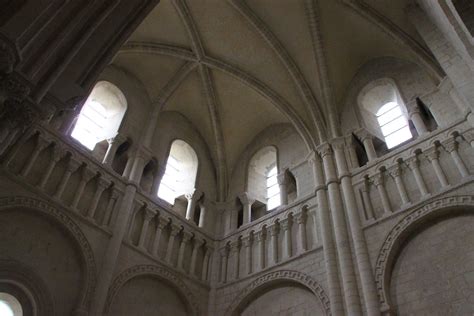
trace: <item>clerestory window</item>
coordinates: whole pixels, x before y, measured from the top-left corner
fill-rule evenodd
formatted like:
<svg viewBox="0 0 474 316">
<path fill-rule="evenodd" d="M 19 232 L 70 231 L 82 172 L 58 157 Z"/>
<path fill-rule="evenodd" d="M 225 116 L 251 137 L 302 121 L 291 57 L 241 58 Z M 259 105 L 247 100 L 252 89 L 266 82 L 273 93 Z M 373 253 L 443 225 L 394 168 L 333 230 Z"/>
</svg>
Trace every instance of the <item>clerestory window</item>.
<svg viewBox="0 0 474 316">
<path fill-rule="evenodd" d="M 106 139 L 114 137 L 117 132 L 127 108 L 127 102 L 122 92 L 114 85 L 105 81 L 101 81 L 95 86 L 86 102 L 84 104 L 78 117 L 74 128 L 71 133 L 71 136 L 78 141 L 89 150 L 93 150 L 96 144 Z"/>
<path fill-rule="evenodd" d="M 8 293 L 2 292 L 0 292 L 0 316 L 23 316 L 23 309 L 20 303 L 17 298 Z"/>
<path fill-rule="evenodd" d="M 157 193 L 158 197 L 173 205 L 177 197 L 193 192 L 197 173 L 198 163 L 198 158 L 193 148 L 185 142 L 181 140 L 176 140 L 172 143 L 166 166 L 166 168 Z"/>
<path fill-rule="evenodd" d="M 379 124 L 387 146 L 389 149 L 394 147 L 412 138 L 413 137 L 408 124 L 408 121 L 399 105 L 395 102 L 389 102 L 380 108 L 376 114 L 377 118 Z"/>
<path fill-rule="evenodd" d="M 268 172 L 266 176 L 267 196 L 267 210 L 271 210 L 281 205 L 280 192 L 279 185 L 277 179 L 277 175 L 278 171 L 276 166 L 273 166 Z"/>
</svg>

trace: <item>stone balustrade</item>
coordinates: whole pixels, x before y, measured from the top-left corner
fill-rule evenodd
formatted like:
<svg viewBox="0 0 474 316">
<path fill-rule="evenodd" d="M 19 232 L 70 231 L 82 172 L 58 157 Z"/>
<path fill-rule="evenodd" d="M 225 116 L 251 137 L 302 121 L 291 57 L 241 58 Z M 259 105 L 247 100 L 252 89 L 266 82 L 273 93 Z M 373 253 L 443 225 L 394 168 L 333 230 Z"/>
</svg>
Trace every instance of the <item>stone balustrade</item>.
<svg viewBox="0 0 474 316">
<path fill-rule="evenodd" d="M 42 126 L 35 126 L 21 137 L 2 159 L 2 169 L 13 180 L 29 185 L 46 199 L 51 199 L 82 220 L 111 235 L 116 218 L 120 201 L 128 181 L 108 168 L 104 168 L 102 163 L 96 160 L 82 149 L 63 141 L 62 136 Z M 135 196 L 133 213 L 129 223 L 124 243 L 138 251 L 200 282 L 208 282 L 213 241 L 204 230 L 176 214 L 166 205 L 146 192 L 139 191 Z"/>
<path fill-rule="evenodd" d="M 474 144 L 473 139 L 474 131 L 464 120 L 445 128 L 437 130 L 381 157 L 365 166 L 352 170 L 352 182 L 355 189 L 360 217 L 365 225 L 369 225 L 413 206 L 423 201 L 474 180 Z"/>
<path fill-rule="evenodd" d="M 255 273 L 259 273 L 274 266 L 304 254 L 309 250 L 321 247 L 316 219 L 314 195 L 298 202 L 253 222 L 251 226 L 244 227 L 226 237 L 219 242 L 219 275 L 218 279 L 220 283 L 227 283 L 237 281 Z"/>
</svg>

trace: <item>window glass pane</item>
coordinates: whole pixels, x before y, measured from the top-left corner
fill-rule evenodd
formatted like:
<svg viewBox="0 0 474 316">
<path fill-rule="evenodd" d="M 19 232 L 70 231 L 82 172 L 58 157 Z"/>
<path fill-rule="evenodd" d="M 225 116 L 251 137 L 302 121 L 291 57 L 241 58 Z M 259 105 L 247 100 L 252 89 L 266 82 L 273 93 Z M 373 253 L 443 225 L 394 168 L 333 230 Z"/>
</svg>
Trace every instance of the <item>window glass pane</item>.
<svg viewBox="0 0 474 316">
<path fill-rule="evenodd" d="M 388 148 L 391 148 L 412 138 L 412 135 L 408 126 L 407 126 L 385 137 L 385 140 Z"/>
<path fill-rule="evenodd" d="M 280 189 L 279 191 L 279 187 L 276 183 L 276 185 L 274 185 L 270 187 L 268 187 L 267 192 L 267 196 L 272 196 L 279 193 Z"/>
<path fill-rule="evenodd" d="M 273 209 L 277 207 L 281 204 L 280 197 L 279 195 L 276 195 L 268 199 L 267 204 L 267 210 L 269 210 Z"/>
<path fill-rule="evenodd" d="M 376 115 L 379 116 L 380 116 L 386 113 L 390 110 L 396 107 L 398 107 L 398 104 L 395 102 L 390 102 L 386 104 L 379 109 Z"/>
<path fill-rule="evenodd" d="M 273 185 L 277 184 L 277 178 L 276 176 L 272 176 L 272 177 L 267 178 L 267 187 L 269 187 Z"/>
<path fill-rule="evenodd" d="M 408 124 L 406 118 L 402 116 L 401 116 L 381 127 L 382 132 L 384 136 L 386 136 L 400 129 Z"/>
<path fill-rule="evenodd" d="M 277 174 L 277 170 L 276 166 L 274 167 L 268 172 L 267 177 L 269 177 L 273 176 Z"/>
<path fill-rule="evenodd" d="M 382 115 L 380 115 L 377 119 L 379 123 L 379 125 L 384 125 L 389 122 L 398 117 L 402 116 L 402 112 L 399 106 L 396 107 L 390 110 Z"/>
</svg>

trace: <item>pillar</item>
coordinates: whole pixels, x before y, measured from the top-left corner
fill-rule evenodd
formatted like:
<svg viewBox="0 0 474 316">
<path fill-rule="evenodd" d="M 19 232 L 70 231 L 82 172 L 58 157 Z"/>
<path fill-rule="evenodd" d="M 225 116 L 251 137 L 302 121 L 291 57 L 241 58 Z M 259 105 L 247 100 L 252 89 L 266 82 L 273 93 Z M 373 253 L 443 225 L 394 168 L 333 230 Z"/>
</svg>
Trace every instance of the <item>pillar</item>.
<svg viewBox="0 0 474 316">
<path fill-rule="evenodd" d="M 323 245 L 324 258 L 325 268 L 327 272 L 330 304 L 332 315 L 344 315 L 344 310 L 342 296 L 337 268 L 336 256 L 330 217 L 325 183 L 321 163 L 321 158 L 317 152 L 313 152 L 309 155 L 308 160 L 313 170 L 313 174 L 318 207 L 317 211 L 318 215 L 318 221 L 321 233 L 321 237 Z"/>
<path fill-rule="evenodd" d="M 207 206 L 203 203 L 205 202 L 201 202 L 200 205 L 200 215 L 198 223 L 198 227 L 203 228 L 207 225 L 207 216 L 206 212 Z"/>
<path fill-rule="evenodd" d="M 252 218 L 252 206 L 255 201 L 255 199 L 251 197 L 250 197 L 249 193 L 245 192 L 239 195 L 239 199 L 241 202 L 243 206 L 243 225 L 250 223 Z"/>
<path fill-rule="evenodd" d="M 246 275 L 251 274 L 253 269 L 252 268 L 253 260 L 252 255 L 253 235 L 251 234 L 242 239 L 242 243 L 245 251 L 245 259 Z"/>
<path fill-rule="evenodd" d="M 265 267 L 266 255 L 265 246 L 265 242 L 266 234 L 264 229 L 262 227 L 262 230 L 256 234 L 256 240 L 258 244 L 258 251 L 259 255 L 258 266 L 259 270 L 263 270 Z"/>
<path fill-rule="evenodd" d="M 197 189 L 192 192 L 194 193 L 185 194 L 185 198 L 186 197 L 188 201 L 186 213 L 186 219 L 190 221 L 194 222 L 195 209 L 196 203 L 201 197 L 203 193 Z"/>
<path fill-rule="evenodd" d="M 442 187 L 447 187 L 449 184 L 445 174 L 440 164 L 439 159 L 439 152 L 437 147 L 436 146 L 430 150 L 427 154 L 427 157 L 431 164 L 434 170 L 438 180 L 440 183 Z"/>
<path fill-rule="evenodd" d="M 307 249 L 306 225 L 307 215 L 305 210 L 303 209 L 302 211 L 295 216 L 297 225 L 298 225 L 298 232 L 297 237 L 298 235 L 297 244 L 297 253 L 300 254 L 304 253 Z M 316 226 L 316 221 L 315 224 Z"/>
<path fill-rule="evenodd" d="M 370 191 L 370 181 L 367 175 L 366 177 L 365 175 L 363 185 L 361 189 L 362 194 L 362 198 L 364 205 L 366 213 L 366 219 L 368 220 L 375 219 L 375 215 L 369 193 Z"/>
<path fill-rule="evenodd" d="M 71 157 L 67 164 L 66 169 L 61 179 L 60 183 L 59 183 L 53 196 L 55 199 L 60 200 L 63 193 L 65 189 L 70 177 L 74 171 L 76 171 L 80 166 L 82 164 L 76 161 Z"/>
<path fill-rule="evenodd" d="M 146 239 L 148 231 L 150 221 L 157 215 L 157 211 L 149 209 L 150 208 L 145 208 L 144 213 L 144 218 L 140 234 L 138 246 L 139 247 L 145 250 L 146 250 Z"/>
<path fill-rule="evenodd" d="M 361 283 L 361 288 L 363 296 L 363 301 L 368 315 L 374 316 L 380 314 L 379 301 L 376 289 L 374 277 L 372 273 L 372 269 L 368 252 L 367 244 L 360 220 L 358 207 L 357 206 L 354 190 L 352 183 L 351 175 L 347 166 L 344 150 L 345 142 L 340 138 L 333 141 L 334 153 L 343 195 L 347 216 L 349 223 L 350 232 L 354 247 L 354 252 Z M 354 313 L 359 313 L 358 306 L 352 306 Z M 350 305 L 348 302 L 348 314 L 350 309 Z M 348 273 L 352 272 L 349 269 Z"/>
<path fill-rule="evenodd" d="M 291 217 L 289 217 L 284 221 L 280 222 L 280 227 L 283 232 L 283 238 L 282 259 L 287 259 L 291 257 L 292 253 L 292 244 L 291 225 L 292 225 L 291 221 Z"/>
<path fill-rule="evenodd" d="M 347 151 L 349 155 L 349 159 L 351 168 L 356 168 L 360 167 L 356 151 L 354 141 L 354 137 L 352 134 L 345 137 L 345 140 Z"/>
<path fill-rule="evenodd" d="M 20 174 L 24 177 L 27 177 L 37 159 L 39 155 L 50 143 L 50 142 L 44 139 L 40 136 L 38 136 L 37 142 L 33 151 L 29 156 L 27 161 L 25 165 L 22 169 Z"/>
<path fill-rule="evenodd" d="M 413 123 L 418 134 L 418 135 L 422 136 L 428 133 L 428 130 L 424 121 L 421 115 L 420 110 L 416 104 L 412 106 L 412 107 L 409 111 L 409 117 Z"/>
<path fill-rule="evenodd" d="M 389 170 L 389 173 L 395 181 L 397 188 L 399 194 L 402 202 L 402 205 L 406 205 L 410 203 L 410 202 L 406 189 L 405 185 L 401 176 L 402 172 L 402 170 L 400 164 L 401 163 L 397 163 L 394 167 Z"/>
<path fill-rule="evenodd" d="M 234 272 L 233 278 L 234 280 L 238 280 L 239 279 L 240 271 L 240 257 L 241 243 L 240 239 L 237 239 L 237 240 L 231 243 L 230 246 L 230 251 L 233 252 L 234 264 L 234 268 L 233 272 Z"/>
<path fill-rule="evenodd" d="M 126 139 L 123 135 L 119 134 L 118 134 L 111 138 L 107 139 L 108 144 L 108 148 L 102 162 L 105 166 L 111 167 L 114 159 L 116 155 L 117 150 L 120 146 Z"/>
<path fill-rule="evenodd" d="M 339 265 L 341 272 L 342 282 L 344 291 L 343 292 L 346 304 L 347 314 L 352 315 L 361 315 L 361 311 L 358 288 L 354 270 L 354 265 L 352 259 L 350 244 L 348 236 L 346 220 L 335 167 L 333 159 L 333 152 L 331 146 L 327 143 L 318 147 L 322 158 L 326 177 L 326 185 L 328 189 L 329 201 L 332 217 L 332 222 L 334 229 L 334 233 L 336 241 L 336 249 L 339 259 Z M 344 177 L 347 175 L 343 173 L 342 176 Z"/>
<path fill-rule="evenodd" d="M 429 194 L 423 177 L 419 168 L 419 161 L 417 155 L 416 155 L 410 159 L 408 163 L 409 167 L 413 174 L 415 178 L 416 183 L 422 197 L 428 196 Z"/>
<path fill-rule="evenodd" d="M 281 205 L 287 205 L 288 203 L 288 198 L 287 181 L 287 177 L 285 172 L 278 174 L 277 179 L 279 187 L 280 193 Z"/>
<path fill-rule="evenodd" d="M 90 219 L 94 218 L 95 213 L 101 196 L 104 191 L 109 185 L 110 183 L 106 180 L 100 177 L 98 178 L 97 179 L 97 186 L 91 203 L 88 210 L 87 217 L 92 218 Z"/>
<path fill-rule="evenodd" d="M 227 244 L 225 247 L 220 250 L 221 262 L 221 281 L 222 283 L 226 283 L 227 281 L 227 276 L 228 262 L 228 258 L 229 250 Z"/>
<path fill-rule="evenodd" d="M 379 196 L 381 200 L 384 212 L 387 215 L 392 213 L 392 210 L 390 202 L 384 183 L 384 177 L 382 172 L 380 170 L 373 178 L 373 182 L 377 189 Z"/>
<path fill-rule="evenodd" d="M 201 276 L 201 280 L 205 281 L 206 280 L 208 279 L 209 263 L 210 262 L 209 260 L 212 253 L 212 249 L 210 247 L 206 247 L 205 253 L 203 261 Z"/>
<path fill-rule="evenodd" d="M 469 172 L 458 151 L 458 145 L 459 145 L 457 141 L 453 140 L 445 144 L 443 144 L 446 151 L 450 153 L 451 157 L 455 164 L 462 178 L 470 176 Z"/>
<path fill-rule="evenodd" d="M 279 256 L 278 253 L 278 243 L 279 227 L 277 223 L 274 223 L 273 225 L 269 227 L 270 235 L 269 259 L 268 266 L 276 265 L 275 264 L 279 262 L 278 261 Z"/>
<path fill-rule="evenodd" d="M 103 226 L 107 226 L 111 225 L 112 214 L 117 202 L 119 193 L 118 194 L 117 189 L 114 185 L 111 190 L 111 191 L 104 215 L 101 225 Z"/>
<path fill-rule="evenodd" d="M 163 230 L 168 224 L 169 222 L 164 219 L 164 218 L 159 216 L 158 219 L 156 230 L 152 246 L 152 253 L 154 256 L 158 256 L 159 255 L 159 251 L 160 241 L 162 236 Z"/>
<path fill-rule="evenodd" d="M 78 186 L 75 191 L 74 197 L 72 202 L 71 207 L 74 211 L 78 211 L 78 204 L 82 196 L 84 190 L 87 184 L 91 179 L 97 175 L 97 174 L 87 168 L 87 165 L 83 165 L 83 166 L 80 172 L 80 180 Z"/>
<path fill-rule="evenodd" d="M 367 130 L 363 129 L 359 129 L 359 130 L 355 132 L 355 133 L 363 144 L 369 161 L 372 161 L 378 158 L 373 144 L 373 137 Z"/>
<path fill-rule="evenodd" d="M 176 226 L 172 224 L 169 238 L 167 248 L 165 260 L 167 263 L 171 264 L 172 257 L 174 244 L 176 236 L 178 235 L 181 230 L 181 227 Z"/>
<path fill-rule="evenodd" d="M 189 274 L 196 276 L 196 264 L 197 256 L 199 248 L 201 248 L 204 242 L 202 239 L 198 238 L 195 237 L 193 240 L 193 247 L 191 257 L 190 269 Z"/>
<path fill-rule="evenodd" d="M 184 271 L 184 258 L 185 252 L 187 245 L 191 239 L 193 235 L 191 233 L 184 231 L 183 232 L 183 233 L 179 249 L 178 258 L 177 268 L 182 271 Z"/>
<path fill-rule="evenodd" d="M 48 165 L 38 185 L 40 189 L 44 189 L 55 167 L 62 157 L 57 145 L 54 145 Z"/>
</svg>

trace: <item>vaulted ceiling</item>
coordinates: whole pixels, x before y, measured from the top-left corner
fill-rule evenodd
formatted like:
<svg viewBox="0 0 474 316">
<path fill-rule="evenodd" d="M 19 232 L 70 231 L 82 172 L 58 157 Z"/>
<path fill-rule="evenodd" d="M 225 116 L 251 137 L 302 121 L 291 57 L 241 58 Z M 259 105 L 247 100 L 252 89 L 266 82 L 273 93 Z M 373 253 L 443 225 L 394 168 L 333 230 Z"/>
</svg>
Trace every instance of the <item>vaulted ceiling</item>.
<svg viewBox="0 0 474 316">
<path fill-rule="evenodd" d="M 223 174 L 223 186 L 244 147 L 262 130 L 275 123 L 290 122 L 310 148 L 331 135 L 330 129 L 331 115 L 335 118 L 351 79 L 362 65 L 373 58 L 389 56 L 410 60 L 427 67 L 436 67 L 404 11 L 410 0 L 162 0 L 138 28 L 114 60 L 114 65 L 126 69 L 142 81 L 155 104 L 162 107 L 162 111 L 178 111 L 189 119 L 200 131 L 212 152 L 218 173 Z"/>
</svg>

